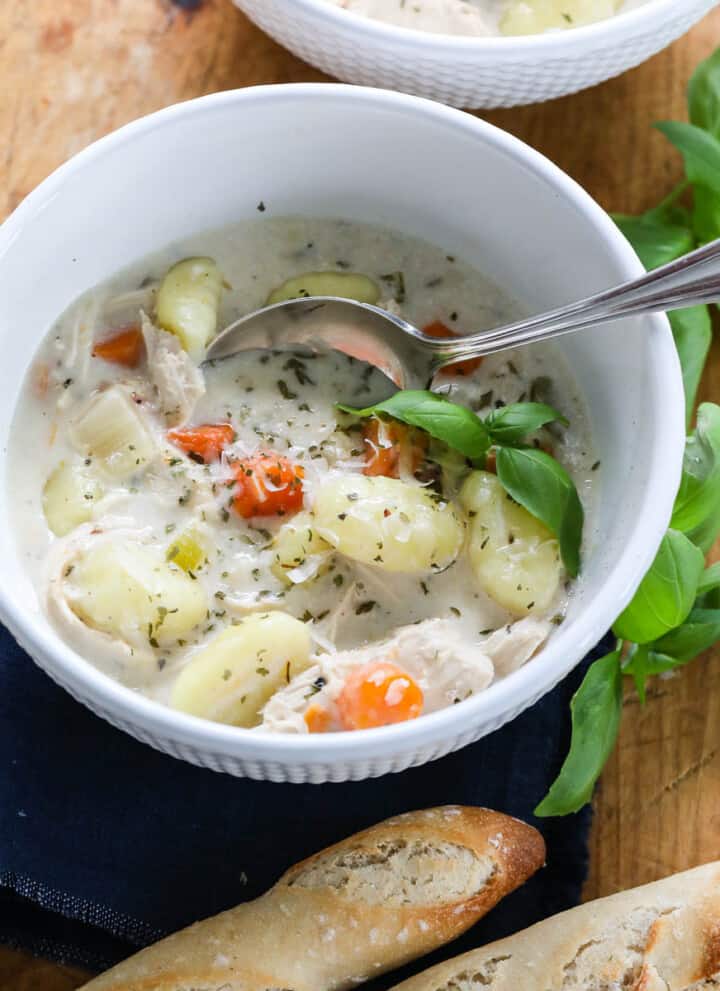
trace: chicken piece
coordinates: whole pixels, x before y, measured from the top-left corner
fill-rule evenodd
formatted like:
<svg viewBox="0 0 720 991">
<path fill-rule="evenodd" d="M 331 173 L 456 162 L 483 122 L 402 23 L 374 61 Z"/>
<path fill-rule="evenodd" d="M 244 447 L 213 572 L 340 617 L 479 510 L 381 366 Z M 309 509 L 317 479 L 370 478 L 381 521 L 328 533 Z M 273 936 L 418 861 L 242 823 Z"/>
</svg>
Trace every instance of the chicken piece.
<svg viewBox="0 0 720 991">
<path fill-rule="evenodd" d="M 201 371 L 193 362 L 177 337 L 156 327 L 143 311 L 141 325 L 146 347 L 148 371 L 157 393 L 160 410 L 168 426 L 176 427 L 189 422 L 196 405 L 205 392 L 205 382 Z"/>
<path fill-rule="evenodd" d="M 551 623 L 529 616 L 510 625 L 501 628 L 489 636 L 482 644 L 482 648 L 491 660 L 497 677 L 504 677 L 523 666 L 543 644 L 551 632 Z"/>
</svg>

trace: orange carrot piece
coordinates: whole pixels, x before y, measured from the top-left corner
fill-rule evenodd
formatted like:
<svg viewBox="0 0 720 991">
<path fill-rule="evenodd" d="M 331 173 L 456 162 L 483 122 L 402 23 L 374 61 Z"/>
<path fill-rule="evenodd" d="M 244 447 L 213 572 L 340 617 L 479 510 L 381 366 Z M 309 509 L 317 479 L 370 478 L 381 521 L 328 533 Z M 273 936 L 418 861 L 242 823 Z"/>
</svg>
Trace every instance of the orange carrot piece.
<svg viewBox="0 0 720 991">
<path fill-rule="evenodd" d="M 466 376 L 472 374 L 481 364 L 483 360 L 481 356 L 480 358 L 470 359 L 456 363 L 442 370 L 441 374 L 460 376 Z M 458 336 L 446 325 L 442 321 L 436 320 L 421 329 L 428 336 L 442 339 L 453 338 Z"/>
<path fill-rule="evenodd" d="M 110 337 L 95 343 L 92 353 L 94 357 L 127 367 L 137 367 L 142 360 L 144 352 L 144 340 L 139 325 L 130 325 L 116 332 Z"/>
<path fill-rule="evenodd" d="M 259 516 L 284 516 L 302 509 L 304 494 L 303 487 L 304 469 L 281 455 L 271 452 L 259 452 L 251 457 L 233 462 L 232 468 L 236 481 L 233 498 L 234 509 L 244 518 Z"/>
<path fill-rule="evenodd" d="M 381 420 L 375 416 L 363 421 L 363 438 L 366 454 L 366 463 L 363 473 L 368 476 L 384 476 L 394 478 L 399 478 L 401 465 L 404 459 L 410 472 L 415 472 L 422 463 L 427 449 L 427 436 L 395 420 Z"/>
<path fill-rule="evenodd" d="M 308 733 L 323 733 L 328 731 L 331 723 L 331 713 L 323 706 L 318 703 L 311 703 L 306 710 L 303 717 L 308 729 Z"/>
<path fill-rule="evenodd" d="M 224 448 L 233 442 L 235 435 L 232 425 L 228 423 L 205 424 L 190 428 L 170 430 L 167 435 L 169 441 L 180 448 L 195 460 L 207 463 L 219 460 Z"/>
<path fill-rule="evenodd" d="M 338 709 L 343 727 L 348 730 L 355 730 L 373 728 L 414 719 L 421 715 L 424 701 L 422 690 L 415 680 L 405 671 L 393 663 L 380 661 L 363 665 L 350 673 L 337 700 Z"/>
</svg>

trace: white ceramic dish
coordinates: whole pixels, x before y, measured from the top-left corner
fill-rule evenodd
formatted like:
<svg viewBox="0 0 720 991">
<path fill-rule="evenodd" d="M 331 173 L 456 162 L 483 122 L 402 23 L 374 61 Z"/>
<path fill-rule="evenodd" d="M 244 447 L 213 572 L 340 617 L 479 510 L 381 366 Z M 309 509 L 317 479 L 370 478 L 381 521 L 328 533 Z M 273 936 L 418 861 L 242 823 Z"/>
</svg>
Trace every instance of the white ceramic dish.
<svg viewBox="0 0 720 991">
<path fill-rule="evenodd" d="M 640 7 L 587 27 L 526 37 L 476 38 L 432 34 L 397 27 L 350 13 L 321 0 L 234 0 L 238 7 L 271 36 L 305 60 L 349 83 L 387 87 L 463 107 L 497 107 L 533 103 L 575 92 L 619 74 L 649 58 L 674 41 L 717 4 L 719 0 L 650 0 Z"/>
<path fill-rule="evenodd" d="M 410 723 L 360 733 L 299 737 L 265 734 L 208 723 L 162 707 L 110 680 L 64 644 L 44 617 L 19 559 L 8 516 L 7 433 L 20 385 L 40 338 L 73 298 L 114 271 L 171 240 L 255 214 L 261 201 L 272 214 L 300 213 L 377 221 L 432 240 L 486 271 L 532 309 L 546 308 L 641 273 L 640 262 L 605 213 L 573 182 L 548 161 L 512 137 L 472 117 L 430 102 L 379 90 L 307 85 L 260 88 L 219 94 L 175 106 L 135 122 L 84 150 L 36 189 L 0 229 L 0 331 L 3 359 L 0 369 L 0 616 L 35 660 L 62 686 L 104 718 L 157 748 L 200 765 L 257 778 L 298 781 L 361 779 L 425 762 L 468 744 L 511 719 L 555 685 L 603 634 L 626 603 L 654 555 L 668 520 L 682 460 L 684 413 L 679 365 L 666 319 L 643 318 L 565 339 L 566 353 L 590 407 L 602 470 L 597 529 L 569 615 L 543 652 L 516 673 L 468 701 Z"/>
</svg>

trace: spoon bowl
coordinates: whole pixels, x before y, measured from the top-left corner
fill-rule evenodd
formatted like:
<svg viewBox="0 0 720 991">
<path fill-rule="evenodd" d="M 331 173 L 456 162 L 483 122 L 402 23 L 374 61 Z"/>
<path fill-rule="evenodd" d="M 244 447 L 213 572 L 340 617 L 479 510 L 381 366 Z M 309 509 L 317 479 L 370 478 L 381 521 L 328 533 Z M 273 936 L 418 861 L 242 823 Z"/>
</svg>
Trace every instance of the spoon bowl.
<svg viewBox="0 0 720 991">
<path fill-rule="evenodd" d="M 281 302 L 254 312 L 232 323 L 215 338 L 207 352 L 206 362 L 213 363 L 246 351 L 262 349 L 277 350 L 297 349 L 305 352 L 335 350 L 374 366 L 382 372 L 387 382 L 386 394 L 377 396 L 374 401 L 386 398 L 397 389 L 424 389 L 429 387 L 436 370 L 435 347 L 441 343 L 430 339 L 400 317 L 373 305 L 338 297 L 306 297 Z"/>
</svg>

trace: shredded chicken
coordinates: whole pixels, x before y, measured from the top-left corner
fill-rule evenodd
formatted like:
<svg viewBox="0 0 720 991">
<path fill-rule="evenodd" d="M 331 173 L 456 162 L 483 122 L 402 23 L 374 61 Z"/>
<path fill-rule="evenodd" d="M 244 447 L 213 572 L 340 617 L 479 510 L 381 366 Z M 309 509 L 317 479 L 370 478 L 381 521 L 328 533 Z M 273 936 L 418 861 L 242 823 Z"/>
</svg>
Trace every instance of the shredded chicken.
<svg viewBox="0 0 720 991">
<path fill-rule="evenodd" d="M 202 374 L 189 357 L 177 337 L 158 328 L 153 324 L 144 312 L 142 312 L 142 330 L 147 350 L 149 375 L 157 392 L 162 414 L 170 427 L 185 424 L 191 417 L 196 405 L 205 393 L 205 382 Z"/>
</svg>

